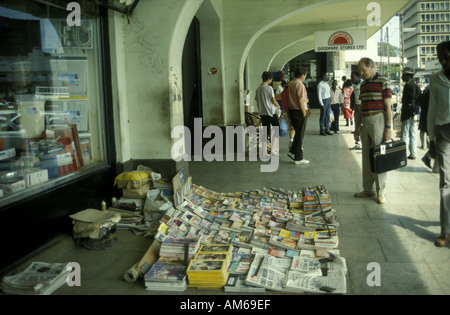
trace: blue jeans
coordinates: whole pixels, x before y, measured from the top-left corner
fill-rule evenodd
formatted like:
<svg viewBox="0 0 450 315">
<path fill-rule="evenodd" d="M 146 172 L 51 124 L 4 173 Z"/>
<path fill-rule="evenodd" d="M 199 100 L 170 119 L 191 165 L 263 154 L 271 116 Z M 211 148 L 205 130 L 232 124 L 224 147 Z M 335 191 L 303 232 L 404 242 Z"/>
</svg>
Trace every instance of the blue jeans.
<svg viewBox="0 0 450 315">
<path fill-rule="evenodd" d="M 329 126 L 330 124 L 331 101 L 331 98 L 327 98 L 329 99 L 323 99 L 323 102 L 324 108 L 321 108 L 320 115 L 320 122 L 319 120 L 320 128 L 320 133 L 330 132 Z"/>
<path fill-rule="evenodd" d="M 339 127 L 340 109 L 340 104 L 332 104 L 331 106 L 331 110 L 333 113 L 334 117 L 334 121 L 331 126 L 331 129 L 334 131 L 340 131 Z"/>
<path fill-rule="evenodd" d="M 417 133 L 416 129 L 415 118 L 411 117 L 406 120 L 402 122 L 402 135 L 401 140 L 405 141 L 405 142 L 408 146 L 408 138 L 409 140 L 409 147 L 410 155 L 414 157 L 416 157 L 417 142 Z"/>
</svg>

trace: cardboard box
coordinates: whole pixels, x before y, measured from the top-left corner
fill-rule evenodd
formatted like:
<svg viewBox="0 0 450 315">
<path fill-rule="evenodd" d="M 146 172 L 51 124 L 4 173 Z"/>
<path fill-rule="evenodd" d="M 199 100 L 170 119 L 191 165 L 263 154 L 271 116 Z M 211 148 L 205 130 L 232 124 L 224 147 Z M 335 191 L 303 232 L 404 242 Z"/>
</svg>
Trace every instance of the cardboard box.
<svg viewBox="0 0 450 315">
<path fill-rule="evenodd" d="M 122 189 L 123 195 L 124 197 L 129 198 L 136 198 L 134 199 L 141 198 L 146 198 L 147 194 L 147 190 L 148 192 L 151 188 L 151 187 L 150 183 L 146 183 L 148 184 L 145 184 L 136 189 Z"/>
<path fill-rule="evenodd" d="M 20 191 L 25 189 L 26 188 L 26 184 L 24 180 L 22 179 L 15 179 L 17 180 L 13 180 L 0 183 L 0 188 L 2 188 L 4 193 L 7 194 L 13 194 Z"/>
<path fill-rule="evenodd" d="M 49 177 L 48 176 L 48 170 L 46 169 L 27 169 L 29 170 L 24 170 L 20 172 L 20 174 L 24 179 L 27 187 L 31 187 L 48 181 Z"/>
</svg>

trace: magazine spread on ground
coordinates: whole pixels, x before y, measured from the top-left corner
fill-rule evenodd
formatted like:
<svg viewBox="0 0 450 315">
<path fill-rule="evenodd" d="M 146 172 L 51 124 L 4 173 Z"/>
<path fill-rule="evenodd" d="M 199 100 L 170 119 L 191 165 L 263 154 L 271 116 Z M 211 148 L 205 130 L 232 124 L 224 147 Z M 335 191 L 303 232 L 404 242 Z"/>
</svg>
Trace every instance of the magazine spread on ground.
<svg viewBox="0 0 450 315">
<path fill-rule="evenodd" d="M 145 277 L 145 284 L 148 290 L 173 291 L 182 291 L 188 288 L 207 288 L 222 289 L 228 292 L 262 292 L 269 290 L 290 292 L 327 293 L 346 293 L 346 281 L 347 267 L 345 258 L 340 257 L 337 212 L 333 207 L 331 197 L 324 186 L 313 186 L 291 191 L 275 188 L 265 188 L 232 193 L 219 193 L 195 184 L 189 179 L 190 186 L 183 185 L 182 198 L 165 212 L 161 219 L 155 240 L 161 244 L 157 262 Z M 176 269 L 171 265 L 181 265 L 187 267 Z"/>
</svg>

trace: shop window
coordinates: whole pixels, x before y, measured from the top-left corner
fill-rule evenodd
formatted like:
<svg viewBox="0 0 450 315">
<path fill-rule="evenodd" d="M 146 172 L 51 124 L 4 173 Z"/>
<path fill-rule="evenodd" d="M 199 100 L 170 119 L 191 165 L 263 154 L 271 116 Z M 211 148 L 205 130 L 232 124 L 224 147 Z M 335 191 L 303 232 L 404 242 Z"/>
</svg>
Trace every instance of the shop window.
<svg viewBox="0 0 450 315">
<path fill-rule="evenodd" d="M 56 1 L 59 5 L 50 5 L 42 1 L 18 0 L 0 3 L 0 198 L 0 207 L 8 203 L 65 183 L 101 167 L 107 167 L 104 138 L 104 110 L 102 92 L 99 37 L 99 18 L 95 6 L 89 1 L 77 1 L 81 6 L 80 26 L 69 26 L 67 20 L 70 11 L 65 10 L 64 1 Z"/>
</svg>

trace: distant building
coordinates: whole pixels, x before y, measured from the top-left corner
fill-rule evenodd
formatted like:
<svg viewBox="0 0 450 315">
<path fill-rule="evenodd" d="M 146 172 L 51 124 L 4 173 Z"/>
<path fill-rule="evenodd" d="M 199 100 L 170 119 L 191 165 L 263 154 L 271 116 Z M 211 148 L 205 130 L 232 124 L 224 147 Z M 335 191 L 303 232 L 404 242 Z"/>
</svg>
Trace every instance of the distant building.
<svg viewBox="0 0 450 315">
<path fill-rule="evenodd" d="M 417 71 L 421 71 L 425 70 L 426 62 L 437 59 L 436 45 L 441 42 L 450 40 L 450 1 L 434 1 L 428 0 L 420 1 L 414 0 L 406 6 L 403 12 L 403 28 L 409 30 L 413 30 L 408 32 L 404 32 L 404 54 L 408 61 L 406 66 L 414 69 Z"/>
</svg>

